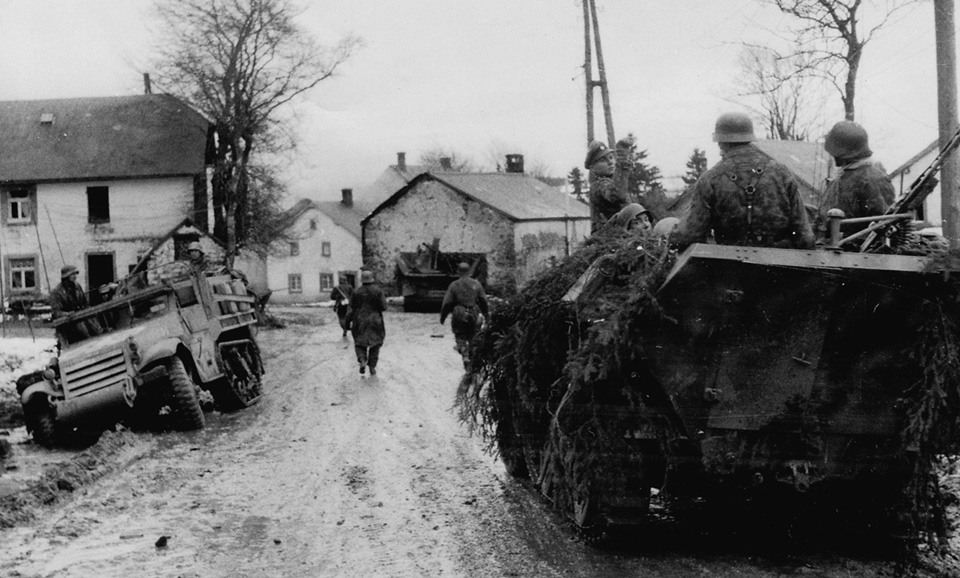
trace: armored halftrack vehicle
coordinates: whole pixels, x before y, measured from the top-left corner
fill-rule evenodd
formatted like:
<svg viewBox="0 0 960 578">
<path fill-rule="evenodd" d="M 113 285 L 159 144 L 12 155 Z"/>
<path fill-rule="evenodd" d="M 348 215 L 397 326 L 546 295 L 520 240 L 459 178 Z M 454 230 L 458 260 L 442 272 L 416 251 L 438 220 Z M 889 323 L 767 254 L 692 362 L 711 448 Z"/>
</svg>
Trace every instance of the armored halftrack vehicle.
<svg viewBox="0 0 960 578">
<path fill-rule="evenodd" d="M 930 457 L 930 437 L 957 414 L 957 383 L 937 394 L 930 362 L 946 344 L 932 330 L 941 325 L 942 304 L 957 296 L 947 275 L 930 270 L 934 257 L 695 244 L 679 255 L 634 241 L 624 254 L 594 254 L 577 270 L 600 271 L 607 285 L 589 280 L 572 283 L 557 270 L 527 289 L 532 292 L 506 311 L 494 311 L 490 328 L 472 344 L 475 364 L 460 389 L 461 417 L 484 430 L 511 474 L 526 478 L 582 529 L 598 529 L 643 523 L 653 495 L 704 502 L 789 494 L 824 497 L 841 494 L 885 513 L 904 504 L 904 492 L 915 485 L 919 460 Z"/>
<path fill-rule="evenodd" d="M 441 252 L 439 248 L 439 239 L 435 238 L 431 244 L 423 243 L 417 252 L 401 252 L 395 258 L 395 277 L 397 294 L 403 297 L 403 311 L 414 312 L 439 312 L 446 291 L 450 284 L 459 277 L 458 270 L 459 263 L 465 262 L 471 265 L 471 276 L 486 284 L 486 257 L 485 253 Z"/>
<path fill-rule="evenodd" d="M 58 444 L 71 431 L 96 433 L 119 422 L 129 421 L 184 430 L 199 429 L 205 426 L 199 391 L 209 391 L 219 409 L 233 410 L 249 406 L 260 398 L 263 366 L 255 337 L 254 297 L 248 296 L 242 282 L 227 275 L 207 276 L 185 273 L 150 286 L 131 288 L 108 301 L 53 321 L 59 343 L 59 354 L 46 370 L 21 377 L 17 384 L 28 428 L 38 442 L 49 447 Z"/>
</svg>

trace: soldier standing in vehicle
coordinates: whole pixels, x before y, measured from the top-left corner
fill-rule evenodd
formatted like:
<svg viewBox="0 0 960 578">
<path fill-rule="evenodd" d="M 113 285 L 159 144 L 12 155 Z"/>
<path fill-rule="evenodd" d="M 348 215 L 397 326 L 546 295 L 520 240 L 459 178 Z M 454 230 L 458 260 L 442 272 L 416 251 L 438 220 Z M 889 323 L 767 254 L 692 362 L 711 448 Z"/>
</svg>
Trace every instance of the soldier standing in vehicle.
<svg viewBox="0 0 960 578">
<path fill-rule="evenodd" d="M 202 275 L 211 267 L 207 259 L 200 243 L 196 241 L 189 243 L 187 250 L 191 271 L 195 274 L 203 276 Z"/>
<path fill-rule="evenodd" d="M 451 315 L 451 326 L 455 339 L 455 349 L 463 358 L 465 366 L 468 362 L 467 354 L 469 343 L 476 334 L 481 324 L 481 315 L 488 316 L 488 305 L 484 289 L 481 283 L 470 276 L 471 268 L 467 262 L 461 262 L 458 267 L 459 278 L 450 284 L 445 294 L 440 313 L 440 324 L 444 323 L 447 316 Z"/>
<path fill-rule="evenodd" d="M 80 284 L 76 281 L 79 273 L 78 268 L 72 265 L 65 265 L 61 270 L 61 282 L 53 290 L 50 295 L 51 318 L 56 319 L 70 313 L 85 309 L 88 305 L 88 299 Z"/>
<path fill-rule="evenodd" d="M 350 299 L 355 289 L 343 279 L 341 279 L 339 285 L 333 288 L 330 297 L 334 302 L 334 310 L 338 317 L 339 323 L 343 331 L 343 337 L 347 337 L 348 327 L 346 320 Z"/>
<path fill-rule="evenodd" d="M 721 161 L 702 175 L 694 185 L 690 210 L 683 218 L 671 242 L 681 250 L 692 243 L 705 242 L 712 232 L 717 244 L 790 248 L 813 248 L 814 236 L 800 194 L 796 178 L 785 166 L 769 158 L 751 144 L 755 139 L 752 120 L 744 113 L 724 113 L 717 119 L 713 136 L 721 151 Z"/>
<path fill-rule="evenodd" d="M 350 299 L 346 322 L 352 333 L 360 374 L 364 374 L 368 365 L 370 369 L 370 375 L 375 377 L 381 347 L 385 338 L 385 329 L 383 314 L 387 306 L 384 294 L 375 281 L 374 274 L 366 270 L 361 273 L 362 286 L 354 291 Z"/>
<path fill-rule="evenodd" d="M 604 143 L 596 140 L 590 143 L 584 164 L 585 168 L 589 170 L 589 194 L 591 217 L 591 232 L 595 233 L 627 204 L 627 197 L 625 191 L 618 187 L 615 176 L 617 162 L 615 153 Z"/>
<path fill-rule="evenodd" d="M 825 137 L 824 149 L 833 156 L 839 172 L 829 183 L 822 203 L 818 233 L 825 237 L 828 233 L 826 229 L 826 211 L 837 207 L 842 210 L 845 218 L 865 217 L 884 214 L 894 201 L 895 191 L 884 170 L 873 161 L 866 130 L 855 121 L 842 121 L 835 124 Z M 856 232 L 867 227 L 868 223 L 844 226 L 845 234 Z"/>
</svg>

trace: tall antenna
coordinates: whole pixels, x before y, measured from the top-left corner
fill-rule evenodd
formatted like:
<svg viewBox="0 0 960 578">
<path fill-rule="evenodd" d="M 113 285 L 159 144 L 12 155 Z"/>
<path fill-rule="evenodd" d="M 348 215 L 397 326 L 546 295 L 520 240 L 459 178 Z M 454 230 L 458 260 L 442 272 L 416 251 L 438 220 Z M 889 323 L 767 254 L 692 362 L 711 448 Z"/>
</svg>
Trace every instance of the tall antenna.
<svg viewBox="0 0 960 578">
<path fill-rule="evenodd" d="M 607 80 L 603 60 L 598 19 L 596 9 L 595 0 L 583 0 L 585 31 L 585 60 L 584 67 L 586 83 L 587 131 L 588 143 L 594 140 L 593 99 L 593 91 L 594 87 L 600 86 L 608 144 L 612 149 L 615 145 L 615 139 Z M 592 80 L 591 27 L 591 21 L 595 43 L 598 77 L 596 81 Z"/>
</svg>

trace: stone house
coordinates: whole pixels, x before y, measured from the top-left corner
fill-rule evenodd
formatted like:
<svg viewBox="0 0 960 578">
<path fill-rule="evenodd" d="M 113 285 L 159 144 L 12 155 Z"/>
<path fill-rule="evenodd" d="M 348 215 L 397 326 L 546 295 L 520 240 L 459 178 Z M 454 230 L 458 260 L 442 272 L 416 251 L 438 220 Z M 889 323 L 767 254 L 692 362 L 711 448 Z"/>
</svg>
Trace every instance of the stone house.
<svg viewBox="0 0 960 578">
<path fill-rule="evenodd" d="M 369 204 L 354 203 L 352 189 L 343 189 L 341 201 L 315 201 L 303 198 L 287 211 L 276 240 L 265 262 L 267 287 L 272 291 L 271 303 L 295 303 L 325 301 L 329 299 L 330 290 L 342 281 L 356 286 L 361 265 L 361 220 L 372 208 Z"/>
<path fill-rule="evenodd" d="M 0 102 L 0 235 L 0 267 L 4 300 L 30 299 L 43 296 L 60 281 L 59 270 L 66 263 L 80 268 L 80 282 L 87 290 L 123 277 L 162 238 L 188 218 L 198 232 L 208 231 L 207 170 L 210 161 L 211 125 L 203 116 L 172 96 L 147 94 L 134 96 Z"/>
<path fill-rule="evenodd" d="M 363 264 L 374 272 L 379 282 L 388 290 L 396 285 L 395 261 L 401 252 L 417 252 L 423 244 L 432 244 L 436 238 L 441 253 L 485 253 L 487 286 L 492 294 L 512 294 L 552 261 L 569 255 L 590 233 L 589 206 L 523 172 L 522 155 L 508 155 L 507 173 L 422 173 L 374 209 L 362 222 Z"/>
</svg>

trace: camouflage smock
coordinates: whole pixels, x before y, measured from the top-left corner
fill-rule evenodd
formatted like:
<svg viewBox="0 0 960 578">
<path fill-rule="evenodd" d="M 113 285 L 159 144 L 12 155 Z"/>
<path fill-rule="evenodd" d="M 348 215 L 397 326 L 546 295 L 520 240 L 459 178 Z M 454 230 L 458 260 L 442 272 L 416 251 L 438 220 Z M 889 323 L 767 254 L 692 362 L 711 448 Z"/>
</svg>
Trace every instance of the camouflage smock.
<svg viewBox="0 0 960 578">
<path fill-rule="evenodd" d="M 833 208 L 840 208 L 846 218 L 864 217 L 884 214 L 894 201 L 895 190 L 884 171 L 868 158 L 859 160 L 840 169 L 837 176 L 828 185 L 821 208 L 821 222 L 826 223 L 826 212 Z M 869 223 L 843 226 L 843 234 L 847 235 L 867 227 Z M 817 229 L 825 229 L 824 225 Z"/>
<path fill-rule="evenodd" d="M 479 313 L 488 315 L 488 306 L 484 288 L 480 282 L 468 276 L 462 276 L 450 284 L 444 297 L 440 314 L 440 322 L 443 323 L 448 315 L 452 315 L 451 320 L 451 327 L 455 336 L 471 340 L 477 329 Z"/>
<path fill-rule="evenodd" d="M 810 248 L 814 247 L 814 236 L 799 191 L 796 179 L 786 167 L 768 157 L 751 144 L 733 148 L 724 153 L 721 161 L 703 174 L 693 187 L 690 210 L 681 221 L 674 243 L 682 249 L 692 243 L 706 241 L 712 230 L 717 243 L 729 245 Z"/>
<path fill-rule="evenodd" d="M 590 188 L 589 195 L 591 210 L 591 231 L 596 232 L 625 206 L 628 201 L 624 190 L 618 187 L 614 177 L 601 175 L 591 170 L 589 177 Z"/>
</svg>

